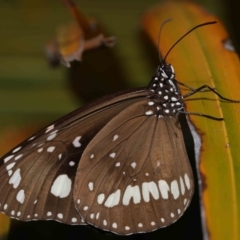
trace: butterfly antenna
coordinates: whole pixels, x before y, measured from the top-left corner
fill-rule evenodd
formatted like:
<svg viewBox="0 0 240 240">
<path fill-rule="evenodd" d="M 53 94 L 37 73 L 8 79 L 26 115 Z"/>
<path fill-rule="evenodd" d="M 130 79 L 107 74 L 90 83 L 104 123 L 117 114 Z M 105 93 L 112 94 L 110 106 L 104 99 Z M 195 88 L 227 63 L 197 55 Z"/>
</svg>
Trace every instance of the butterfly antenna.
<svg viewBox="0 0 240 240">
<path fill-rule="evenodd" d="M 216 21 L 210 21 L 212 22 L 208 22 L 201 24 L 200 24 L 196 26 L 191 29 L 180 38 L 176 41 L 168 51 L 163 60 L 164 63 L 167 57 L 171 51 L 176 45 L 178 42 L 179 42 L 186 36 L 190 33 L 197 28 L 207 25 L 214 24 L 218 22 Z"/>
<path fill-rule="evenodd" d="M 166 23 L 171 21 L 172 19 L 173 18 L 168 18 L 170 19 L 167 19 L 161 24 L 158 36 L 158 43 L 157 47 L 158 45 L 159 59 L 160 63 L 163 63 L 164 62 L 162 58 L 161 59 L 160 50 L 160 38 L 163 27 Z"/>
</svg>

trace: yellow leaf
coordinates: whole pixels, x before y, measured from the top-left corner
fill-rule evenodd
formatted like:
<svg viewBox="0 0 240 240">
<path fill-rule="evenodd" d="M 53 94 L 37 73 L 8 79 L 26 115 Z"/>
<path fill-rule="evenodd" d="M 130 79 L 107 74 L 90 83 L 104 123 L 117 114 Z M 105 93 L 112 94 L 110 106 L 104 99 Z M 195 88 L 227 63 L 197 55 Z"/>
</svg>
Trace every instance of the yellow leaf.
<svg viewBox="0 0 240 240">
<path fill-rule="evenodd" d="M 186 107 L 188 112 L 198 112 L 217 117 L 224 117 L 224 121 L 216 121 L 202 117 L 190 115 L 190 119 L 198 131 L 201 136 L 202 144 L 199 167 L 203 183 L 202 201 L 205 214 L 205 219 L 202 220 L 206 222 L 208 238 L 211 239 L 224 240 L 228 239 L 235 240 L 240 239 L 240 230 L 239 226 L 240 210 L 240 158 L 239 154 L 240 144 L 240 103 L 229 103 L 222 101 L 213 93 L 209 91 L 198 93 L 186 101 Z M 214 25 L 210 25 L 197 29 L 185 38 L 175 47 L 166 60 L 174 66 L 176 74 L 176 79 L 194 88 L 207 84 L 215 89 L 224 96 L 231 99 L 240 99 L 240 70 L 239 59 L 236 53 L 227 49 L 224 41 L 228 38 L 228 34 L 220 21 Z M 217 18 L 197 5 L 189 2 L 175 2 L 167 1 L 163 4 L 158 5 L 146 12 L 142 18 L 142 26 L 144 30 L 157 47 L 158 43 L 158 35 L 160 26 L 163 21 L 169 18 L 174 19 L 164 26 L 160 42 L 160 48 L 163 56 L 175 42 L 179 38 L 190 29 L 195 26 L 204 22 L 218 20 Z"/>
</svg>

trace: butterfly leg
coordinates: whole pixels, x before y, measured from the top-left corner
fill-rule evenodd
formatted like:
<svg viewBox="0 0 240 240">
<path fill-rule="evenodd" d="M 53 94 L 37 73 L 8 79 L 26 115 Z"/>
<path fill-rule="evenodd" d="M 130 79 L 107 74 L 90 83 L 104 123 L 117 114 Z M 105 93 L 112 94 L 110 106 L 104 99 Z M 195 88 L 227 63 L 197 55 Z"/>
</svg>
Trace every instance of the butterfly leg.
<svg viewBox="0 0 240 240">
<path fill-rule="evenodd" d="M 188 89 L 192 91 L 196 90 L 195 89 L 183 83 L 176 80 L 176 83 L 187 88 Z"/>
<path fill-rule="evenodd" d="M 180 110 L 179 112 L 178 110 L 178 113 L 182 113 L 186 115 L 195 115 L 204 117 L 215 120 L 220 121 L 224 120 L 224 118 L 219 118 L 204 114 L 195 112 L 189 112 Z"/>
<path fill-rule="evenodd" d="M 240 103 L 240 100 L 235 100 L 229 99 L 224 97 L 220 94 L 213 88 L 211 88 L 211 87 L 207 85 L 204 85 L 200 87 L 184 95 L 183 94 L 183 99 L 193 95 L 198 92 L 203 91 L 201 90 L 208 89 L 210 91 L 211 91 L 221 98 L 222 99 L 226 101 L 231 102 Z"/>
<path fill-rule="evenodd" d="M 177 84 L 178 84 L 187 88 L 192 91 L 193 91 L 196 89 L 191 87 L 190 86 L 176 80 L 175 80 Z M 202 89 L 201 92 L 205 92 L 210 90 L 209 89 Z M 214 90 L 216 89 L 214 88 L 213 88 Z"/>
</svg>

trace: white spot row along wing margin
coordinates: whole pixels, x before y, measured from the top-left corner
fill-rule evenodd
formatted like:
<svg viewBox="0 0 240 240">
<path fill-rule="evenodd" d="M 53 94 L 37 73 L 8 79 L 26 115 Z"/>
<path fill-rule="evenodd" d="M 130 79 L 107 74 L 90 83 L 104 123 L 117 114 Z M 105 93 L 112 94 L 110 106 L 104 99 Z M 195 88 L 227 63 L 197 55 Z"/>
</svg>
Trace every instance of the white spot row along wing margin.
<svg viewBox="0 0 240 240">
<path fill-rule="evenodd" d="M 191 189 L 190 180 L 187 174 L 185 172 L 184 178 L 180 177 L 178 181 L 174 180 L 169 184 L 164 180 L 159 180 L 157 185 L 154 181 L 148 182 L 143 182 L 141 188 L 137 185 L 133 186 L 132 185 L 128 185 L 122 195 L 121 192 L 121 188 L 112 193 L 107 197 L 106 197 L 104 193 L 100 193 L 97 197 L 97 202 L 101 205 L 104 201 L 104 206 L 110 208 L 122 203 L 124 205 L 129 206 L 131 199 L 135 205 L 142 202 L 140 201 L 149 202 L 151 197 L 156 200 L 160 198 L 164 199 L 168 199 L 171 197 L 170 194 L 172 194 L 172 196 L 175 199 L 179 198 L 181 193 L 183 197 L 186 191 Z M 93 191 L 93 183 L 89 183 L 91 186 L 90 191 Z M 184 198 L 184 205 L 186 204 L 186 200 Z M 185 181 L 184 183 L 183 178 Z M 122 198 L 122 202 L 121 201 Z"/>
</svg>

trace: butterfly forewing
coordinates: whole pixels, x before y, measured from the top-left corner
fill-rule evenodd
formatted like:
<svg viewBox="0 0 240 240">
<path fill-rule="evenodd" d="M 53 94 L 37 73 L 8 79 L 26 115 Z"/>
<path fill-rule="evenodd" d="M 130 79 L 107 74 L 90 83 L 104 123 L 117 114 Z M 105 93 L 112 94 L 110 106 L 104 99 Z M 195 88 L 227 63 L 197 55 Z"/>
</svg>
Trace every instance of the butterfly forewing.
<svg viewBox="0 0 240 240">
<path fill-rule="evenodd" d="M 11 217 L 27 221 L 34 219 L 40 220 L 51 219 L 70 224 L 85 224 L 74 205 L 73 198 L 73 188 L 75 181 L 75 175 L 82 153 L 89 142 L 106 123 L 118 113 L 125 108 L 148 94 L 144 88 L 136 91 L 133 98 L 128 97 L 129 92 L 114 95 L 93 103 L 62 118 L 42 130 L 19 145 L 0 159 L 0 210 Z"/>
<path fill-rule="evenodd" d="M 156 115 L 146 116 L 146 110 L 148 107 L 148 100 L 146 99 L 133 104 L 120 112 L 103 127 L 94 138 L 90 141 L 83 154 L 77 172 L 74 193 L 74 199 L 76 207 L 85 221 L 99 228 L 124 235 L 134 233 L 151 231 L 168 225 L 177 220 L 183 213 L 190 202 L 194 189 L 191 170 L 185 148 L 181 130 L 176 117 L 165 116 L 160 118 Z"/>
</svg>

